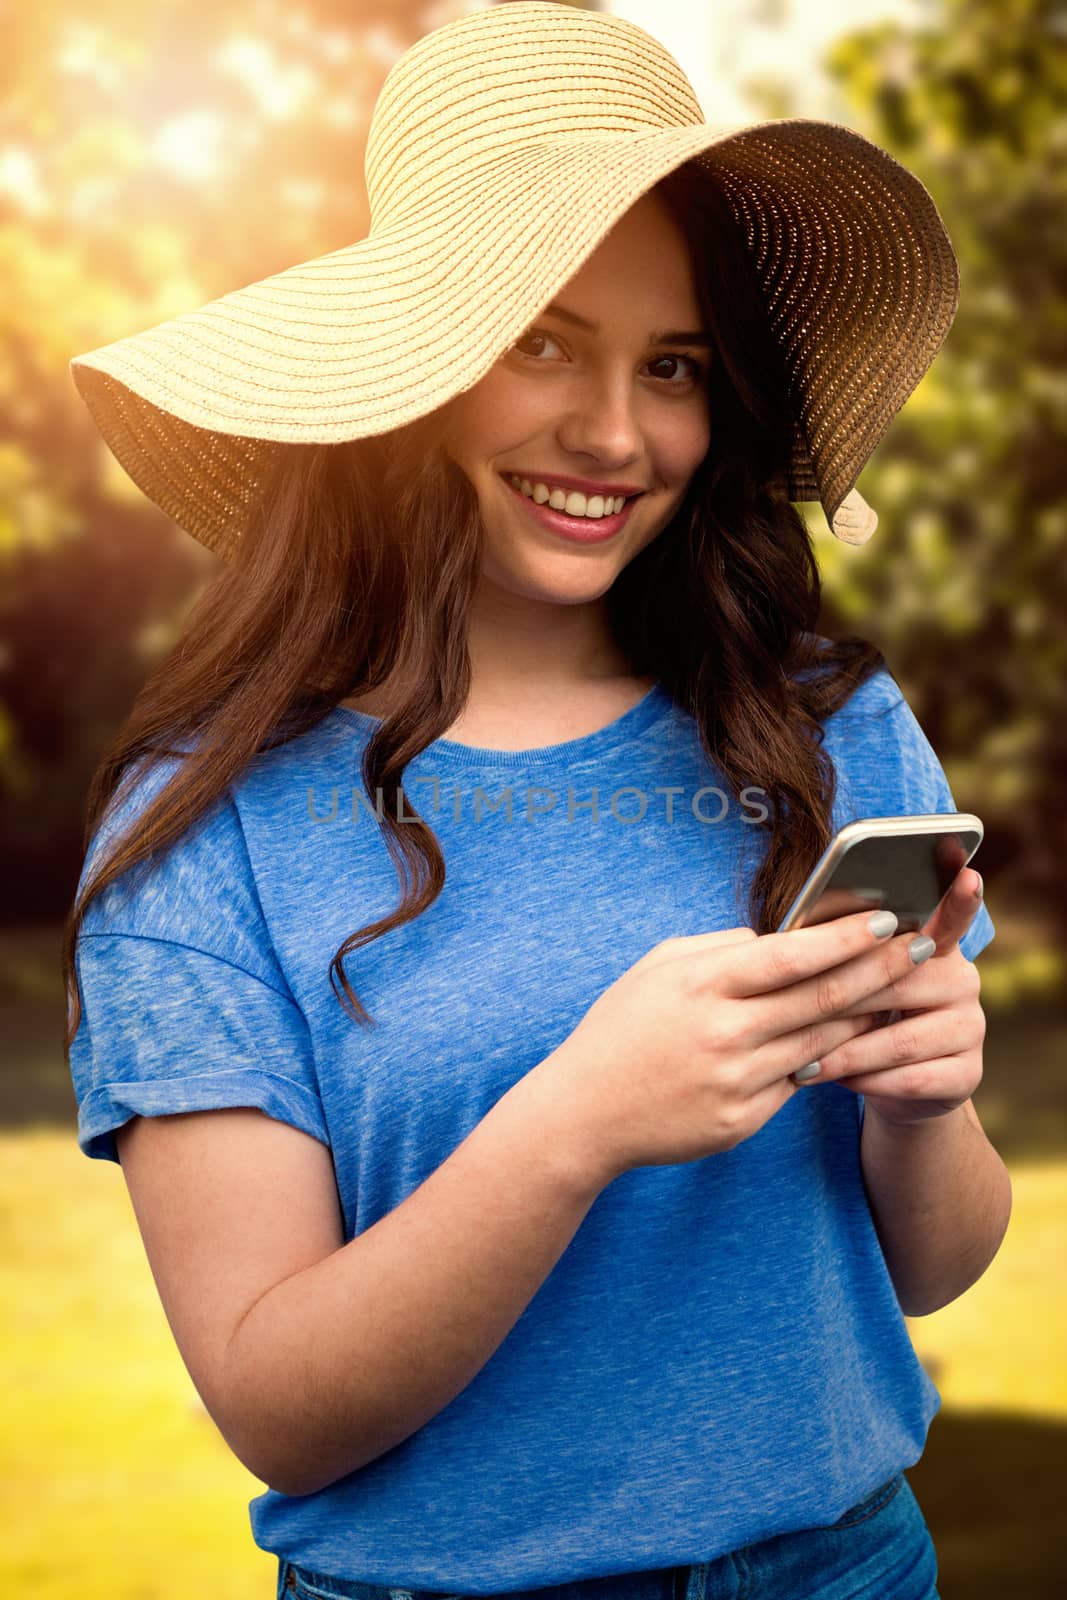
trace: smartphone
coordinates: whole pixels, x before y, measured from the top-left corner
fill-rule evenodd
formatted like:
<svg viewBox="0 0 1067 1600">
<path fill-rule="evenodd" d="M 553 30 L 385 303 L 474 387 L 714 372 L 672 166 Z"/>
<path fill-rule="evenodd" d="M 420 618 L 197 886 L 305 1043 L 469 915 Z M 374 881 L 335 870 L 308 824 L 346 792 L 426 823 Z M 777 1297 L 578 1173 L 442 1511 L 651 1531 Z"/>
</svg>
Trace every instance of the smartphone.
<svg viewBox="0 0 1067 1600">
<path fill-rule="evenodd" d="M 971 861 L 984 835 L 983 824 L 977 816 L 965 812 L 860 819 L 843 827 L 823 853 L 780 925 L 780 931 L 807 926 L 866 909 L 889 909 L 897 915 L 900 933 L 924 927 L 961 868 Z"/>
</svg>

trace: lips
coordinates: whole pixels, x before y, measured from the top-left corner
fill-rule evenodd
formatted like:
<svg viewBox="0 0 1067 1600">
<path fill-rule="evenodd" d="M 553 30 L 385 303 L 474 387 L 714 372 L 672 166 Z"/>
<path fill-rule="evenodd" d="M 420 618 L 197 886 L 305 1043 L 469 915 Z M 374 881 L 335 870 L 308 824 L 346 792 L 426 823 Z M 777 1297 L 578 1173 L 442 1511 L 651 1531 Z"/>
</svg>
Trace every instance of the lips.
<svg viewBox="0 0 1067 1600">
<path fill-rule="evenodd" d="M 506 480 L 502 479 L 509 494 L 518 500 L 532 520 L 551 534 L 573 543 L 590 544 L 605 542 L 616 536 L 627 523 L 639 496 L 628 498 L 619 512 L 599 519 L 569 516 L 564 512 L 552 510 L 547 504 L 539 505 Z"/>
</svg>

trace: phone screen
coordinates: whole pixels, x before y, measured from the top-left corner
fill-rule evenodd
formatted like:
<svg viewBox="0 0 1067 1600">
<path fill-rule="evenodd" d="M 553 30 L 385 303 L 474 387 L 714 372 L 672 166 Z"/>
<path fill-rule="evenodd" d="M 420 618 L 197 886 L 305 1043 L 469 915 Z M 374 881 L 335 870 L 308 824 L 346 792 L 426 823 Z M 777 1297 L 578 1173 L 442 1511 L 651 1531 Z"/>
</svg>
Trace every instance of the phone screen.
<svg viewBox="0 0 1067 1600">
<path fill-rule="evenodd" d="M 814 900 L 804 905 L 804 892 L 782 926 L 803 927 L 867 909 L 888 909 L 897 914 L 900 932 L 919 929 L 928 921 L 960 869 L 967 864 L 980 842 L 980 835 L 965 827 L 955 831 L 873 836 L 857 839 L 846 848 Z"/>
</svg>

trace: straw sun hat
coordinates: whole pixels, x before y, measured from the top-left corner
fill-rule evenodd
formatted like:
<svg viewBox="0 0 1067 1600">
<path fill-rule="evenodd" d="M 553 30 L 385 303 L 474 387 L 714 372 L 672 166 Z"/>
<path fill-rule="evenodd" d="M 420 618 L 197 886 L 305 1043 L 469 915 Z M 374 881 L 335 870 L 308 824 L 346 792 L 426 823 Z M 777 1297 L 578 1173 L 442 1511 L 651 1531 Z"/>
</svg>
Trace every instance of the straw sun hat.
<svg viewBox="0 0 1067 1600">
<path fill-rule="evenodd" d="M 866 461 L 944 343 L 959 300 L 958 262 L 936 206 L 922 183 L 883 150 L 844 126 L 802 118 L 717 127 L 706 122 L 692 86 L 670 53 L 642 29 L 620 18 L 538 0 L 516 0 L 452 20 L 416 42 L 388 72 L 374 110 L 364 158 L 372 225 L 366 237 L 71 360 L 72 377 L 108 446 L 133 481 L 183 528 L 223 558 L 233 554 L 269 459 L 288 443 L 336 442 L 375 435 L 415 420 L 474 385 L 521 335 L 639 197 L 686 160 L 710 171 L 721 187 L 745 243 L 788 376 L 794 433 L 787 488 L 791 501 L 819 500 L 837 538 L 859 545 L 878 520 L 853 486 Z"/>
</svg>

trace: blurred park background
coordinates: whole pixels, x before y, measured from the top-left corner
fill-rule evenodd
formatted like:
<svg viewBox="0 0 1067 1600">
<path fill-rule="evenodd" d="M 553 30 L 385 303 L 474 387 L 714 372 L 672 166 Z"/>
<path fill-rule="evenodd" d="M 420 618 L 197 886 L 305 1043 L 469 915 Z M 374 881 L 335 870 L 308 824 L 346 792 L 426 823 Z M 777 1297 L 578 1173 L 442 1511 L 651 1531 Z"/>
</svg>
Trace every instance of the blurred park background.
<svg viewBox="0 0 1067 1600">
<path fill-rule="evenodd" d="M 0 1073 L 0 1224 L 6 1405 L 0 1429 L 1 1580 L 46 1600 L 165 1600 L 196 1591 L 242 1599 L 272 1594 L 277 1564 L 252 1544 L 245 1506 L 262 1487 L 230 1454 L 201 1406 L 167 1329 L 117 1166 L 87 1162 L 75 1145 L 75 1104 L 63 1057 L 59 936 L 81 865 L 85 791 L 103 746 L 175 634 L 216 559 L 145 500 L 102 445 L 68 377 L 68 359 L 366 233 L 361 151 L 374 99 L 388 67 L 418 36 L 477 6 L 458 0 L 92 0 L 0 0 L 0 882 L 0 987 L 5 1045 Z M 942 1600 L 1060 1595 L 1067 1546 L 1061 1509 L 1067 1477 L 1067 1313 L 1062 1281 L 1067 1173 L 1067 872 L 1067 494 L 1067 5 L 1045 0 L 601 0 L 662 39 L 688 70 L 710 121 L 818 115 L 863 131 L 918 173 L 935 198 L 961 257 L 962 305 L 944 349 L 859 480 L 882 522 L 868 547 L 838 545 L 816 506 L 807 507 L 825 576 L 825 633 L 859 632 L 880 645 L 945 767 L 959 808 L 978 812 L 987 830 L 978 861 L 998 936 L 978 961 L 989 1028 L 978 1113 L 1013 1174 L 1015 1201 L 1009 1236 L 985 1278 L 952 1306 L 908 1326 L 945 1402 L 911 1480 L 939 1547 Z"/>
</svg>

